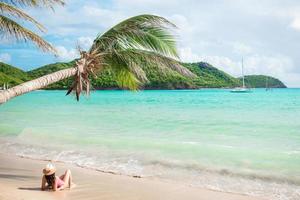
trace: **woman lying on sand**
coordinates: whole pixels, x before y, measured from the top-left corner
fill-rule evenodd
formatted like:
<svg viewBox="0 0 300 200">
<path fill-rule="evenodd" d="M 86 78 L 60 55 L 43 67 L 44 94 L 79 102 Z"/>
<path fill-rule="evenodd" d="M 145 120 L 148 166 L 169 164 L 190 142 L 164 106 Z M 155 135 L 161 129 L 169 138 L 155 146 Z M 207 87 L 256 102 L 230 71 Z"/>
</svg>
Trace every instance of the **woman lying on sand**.
<svg viewBox="0 0 300 200">
<path fill-rule="evenodd" d="M 52 189 L 54 191 L 63 190 L 63 189 L 68 187 L 71 188 L 72 184 L 72 175 L 70 170 L 66 170 L 66 171 L 63 175 L 59 176 L 61 177 L 55 176 L 56 169 L 55 166 L 51 163 L 49 163 L 43 170 L 42 184 L 41 187 L 42 190 L 48 189 Z"/>
</svg>

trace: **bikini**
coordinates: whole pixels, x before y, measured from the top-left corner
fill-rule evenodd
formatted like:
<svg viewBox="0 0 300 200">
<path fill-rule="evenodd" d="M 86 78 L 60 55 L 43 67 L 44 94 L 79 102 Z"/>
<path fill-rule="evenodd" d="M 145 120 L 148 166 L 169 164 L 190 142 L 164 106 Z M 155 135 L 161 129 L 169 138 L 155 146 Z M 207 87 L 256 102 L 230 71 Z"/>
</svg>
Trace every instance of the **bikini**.
<svg viewBox="0 0 300 200">
<path fill-rule="evenodd" d="M 64 181 L 62 180 L 58 177 L 56 177 L 57 179 L 57 188 L 59 188 L 63 186 L 64 185 Z"/>
</svg>

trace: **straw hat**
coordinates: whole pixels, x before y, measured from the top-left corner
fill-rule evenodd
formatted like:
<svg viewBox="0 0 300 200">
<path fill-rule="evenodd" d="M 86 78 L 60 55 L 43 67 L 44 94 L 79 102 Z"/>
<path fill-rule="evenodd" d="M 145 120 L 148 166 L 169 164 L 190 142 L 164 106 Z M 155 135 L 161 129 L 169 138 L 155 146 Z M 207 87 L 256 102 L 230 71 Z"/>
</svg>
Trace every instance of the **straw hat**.
<svg viewBox="0 0 300 200">
<path fill-rule="evenodd" d="M 51 175 L 55 173 L 56 171 L 56 169 L 54 165 L 50 162 L 50 164 L 49 162 L 43 170 L 43 174 L 46 175 Z"/>
</svg>

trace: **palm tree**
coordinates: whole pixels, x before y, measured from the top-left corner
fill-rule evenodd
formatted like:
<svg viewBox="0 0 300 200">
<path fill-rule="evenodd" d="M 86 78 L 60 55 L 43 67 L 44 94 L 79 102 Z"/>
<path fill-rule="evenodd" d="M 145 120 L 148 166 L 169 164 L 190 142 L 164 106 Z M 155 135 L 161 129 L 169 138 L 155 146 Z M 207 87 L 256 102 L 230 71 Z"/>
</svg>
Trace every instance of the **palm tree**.
<svg viewBox="0 0 300 200">
<path fill-rule="evenodd" d="M 4 91 L 0 92 L 0 103 L 3 103 L 12 98 L 25 93 L 45 87 L 56 82 L 72 76 L 74 77 L 74 81 L 67 93 L 67 95 L 74 92 L 78 101 L 82 90 L 88 95 L 90 90 L 90 76 L 96 75 L 104 69 L 109 68 L 115 77 L 118 84 L 121 88 L 133 90 L 139 89 L 142 84 L 148 81 L 145 73 L 141 66 L 157 66 L 163 72 L 170 69 L 178 72 L 183 75 L 190 77 L 196 76 L 177 61 L 178 57 L 175 40 L 170 31 L 176 26 L 162 17 L 151 15 L 139 15 L 123 21 L 96 38 L 88 51 L 83 51 L 79 49 L 80 53 L 80 58 L 76 60 L 76 64 L 73 67 L 52 73 L 14 87 Z"/>
<path fill-rule="evenodd" d="M 21 21 L 26 21 L 31 23 L 41 31 L 45 33 L 45 28 L 41 24 L 18 8 L 27 6 L 34 7 L 47 7 L 53 9 L 53 5 L 56 4 L 64 5 L 64 0 L 0 0 L 0 33 L 2 37 L 5 36 L 9 39 L 15 39 L 18 41 L 31 41 L 44 51 L 50 51 L 56 53 L 56 51 L 49 43 L 44 40 L 39 36 L 30 30 L 17 23 L 14 19 Z"/>
</svg>

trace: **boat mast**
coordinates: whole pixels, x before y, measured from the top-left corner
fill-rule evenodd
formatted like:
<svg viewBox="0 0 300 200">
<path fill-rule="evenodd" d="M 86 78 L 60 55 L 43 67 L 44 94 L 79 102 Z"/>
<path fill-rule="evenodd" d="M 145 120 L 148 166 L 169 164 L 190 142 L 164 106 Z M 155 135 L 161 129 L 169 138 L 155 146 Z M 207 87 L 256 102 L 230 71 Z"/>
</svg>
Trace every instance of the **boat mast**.
<svg viewBox="0 0 300 200">
<path fill-rule="evenodd" d="M 243 84 L 243 88 L 245 88 L 245 84 L 244 73 L 243 58 L 242 59 L 242 76 Z"/>
</svg>

